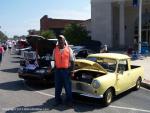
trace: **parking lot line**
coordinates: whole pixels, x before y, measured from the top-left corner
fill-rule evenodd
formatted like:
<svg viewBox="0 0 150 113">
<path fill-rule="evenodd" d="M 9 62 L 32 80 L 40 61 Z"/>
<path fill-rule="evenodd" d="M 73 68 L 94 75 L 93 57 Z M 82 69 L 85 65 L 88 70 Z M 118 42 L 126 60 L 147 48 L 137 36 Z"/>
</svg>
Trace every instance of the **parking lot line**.
<svg viewBox="0 0 150 113">
<path fill-rule="evenodd" d="M 51 97 L 56 97 L 53 95 L 49 94 L 39 91 L 34 91 L 42 95 L 48 96 Z"/>
<path fill-rule="evenodd" d="M 150 113 L 150 110 L 146 110 L 134 108 L 125 107 L 117 106 L 113 106 L 111 105 L 108 107 L 115 108 L 128 110 L 139 111 L 146 112 Z"/>
</svg>

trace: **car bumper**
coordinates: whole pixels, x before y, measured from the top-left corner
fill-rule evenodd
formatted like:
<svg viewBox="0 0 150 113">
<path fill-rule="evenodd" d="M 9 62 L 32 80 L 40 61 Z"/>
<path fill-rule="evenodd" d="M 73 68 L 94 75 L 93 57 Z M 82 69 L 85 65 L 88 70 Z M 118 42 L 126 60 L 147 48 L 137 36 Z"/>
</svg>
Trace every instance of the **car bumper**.
<svg viewBox="0 0 150 113">
<path fill-rule="evenodd" d="M 37 79 L 41 80 L 39 79 L 44 79 L 44 77 L 39 76 L 35 74 L 25 73 L 18 73 L 19 77 L 25 79 L 26 79 L 39 80 Z"/>
<path fill-rule="evenodd" d="M 97 98 L 103 98 L 103 94 L 99 94 L 99 92 L 90 85 L 91 84 L 76 81 L 72 81 L 72 92 L 77 93 L 80 95 L 88 97 Z"/>
<path fill-rule="evenodd" d="M 24 69 L 20 68 L 18 71 L 18 75 L 20 79 L 21 78 L 29 80 L 45 80 L 49 81 L 47 80 L 52 81 L 53 80 L 54 82 L 54 75 L 51 73 L 46 73 L 40 74 L 33 72 L 35 71 L 31 72 L 27 72 L 22 70 Z"/>
</svg>

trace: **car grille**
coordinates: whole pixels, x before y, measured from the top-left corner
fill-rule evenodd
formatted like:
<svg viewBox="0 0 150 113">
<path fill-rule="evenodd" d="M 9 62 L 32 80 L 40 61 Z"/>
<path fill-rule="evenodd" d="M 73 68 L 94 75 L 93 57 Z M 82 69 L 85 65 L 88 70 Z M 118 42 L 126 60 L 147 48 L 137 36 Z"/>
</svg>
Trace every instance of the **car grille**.
<svg viewBox="0 0 150 113">
<path fill-rule="evenodd" d="M 93 93 L 94 91 L 93 87 L 89 84 L 80 82 L 73 81 L 72 83 L 72 87 L 73 91 L 78 92 L 78 91 L 81 92 L 79 91 L 84 92 Z"/>
</svg>

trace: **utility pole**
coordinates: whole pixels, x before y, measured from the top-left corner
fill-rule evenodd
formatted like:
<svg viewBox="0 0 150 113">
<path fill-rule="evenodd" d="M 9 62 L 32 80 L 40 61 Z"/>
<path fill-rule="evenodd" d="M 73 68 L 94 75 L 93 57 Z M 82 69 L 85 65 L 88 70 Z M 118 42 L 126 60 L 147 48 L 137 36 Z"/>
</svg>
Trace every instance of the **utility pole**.
<svg viewBox="0 0 150 113">
<path fill-rule="evenodd" d="M 142 0 L 139 0 L 139 31 L 138 29 L 139 33 L 137 34 L 139 34 L 138 47 L 138 53 L 141 53 L 141 44 L 142 30 Z"/>
</svg>

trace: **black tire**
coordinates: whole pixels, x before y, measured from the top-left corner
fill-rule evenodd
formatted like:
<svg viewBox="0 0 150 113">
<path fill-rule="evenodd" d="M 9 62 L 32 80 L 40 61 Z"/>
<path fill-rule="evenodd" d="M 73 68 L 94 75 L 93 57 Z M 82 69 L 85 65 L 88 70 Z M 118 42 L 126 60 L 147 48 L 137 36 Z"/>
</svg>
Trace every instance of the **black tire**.
<svg viewBox="0 0 150 113">
<path fill-rule="evenodd" d="M 104 94 L 103 100 L 104 106 L 106 106 L 110 105 L 111 101 L 112 102 L 114 94 L 112 89 L 110 87 Z"/>
<path fill-rule="evenodd" d="M 141 86 L 141 80 L 142 82 L 141 78 L 138 78 L 138 80 L 136 82 L 135 90 L 139 90 Z"/>
</svg>

